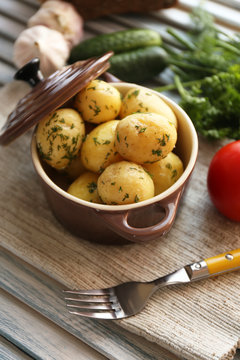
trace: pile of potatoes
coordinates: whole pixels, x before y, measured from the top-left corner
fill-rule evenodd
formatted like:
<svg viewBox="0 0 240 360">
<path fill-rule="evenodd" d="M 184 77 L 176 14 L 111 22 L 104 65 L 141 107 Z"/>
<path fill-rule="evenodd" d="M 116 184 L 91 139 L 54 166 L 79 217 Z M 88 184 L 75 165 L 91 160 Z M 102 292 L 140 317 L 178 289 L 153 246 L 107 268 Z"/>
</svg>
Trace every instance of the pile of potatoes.
<svg viewBox="0 0 240 360">
<path fill-rule="evenodd" d="M 66 172 L 69 177 L 74 180 L 68 189 L 68 193 L 81 199 L 92 202 L 113 205 L 119 205 L 135 203 L 148 199 L 166 190 L 183 174 L 183 165 L 181 159 L 173 152 L 177 139 L 177 118 L 169 106 L 158 96 L 146 88 L 133 87 L 123 97 L 117 89 L 110 84 L 100 80 L 93 80 L 74 97 L 72 107 L 56 109 L 39 123 L 36 133 L 36 140 L 39 153 L 43 160 L 57 170 Z"/>
</svg>

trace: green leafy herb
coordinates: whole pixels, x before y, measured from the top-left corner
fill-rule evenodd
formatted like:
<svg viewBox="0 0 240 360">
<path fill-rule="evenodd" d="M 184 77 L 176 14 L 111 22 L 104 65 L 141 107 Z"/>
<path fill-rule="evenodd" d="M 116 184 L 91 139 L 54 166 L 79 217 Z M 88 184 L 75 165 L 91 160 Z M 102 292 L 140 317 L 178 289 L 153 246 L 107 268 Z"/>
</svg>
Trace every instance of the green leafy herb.
<svg viewBox="0 0 240 360">
<path fill-rule="evenodd" d="M 94 182 L 92 182 L 88 184 L 87 187 L 89 191 L 89 193 L 93 193 L 97 188 L 97 184 Z"/>
<path fill-rule="evenodd" d="M 122 200 L 123 201 L 125 201 L 125 199 L 129 198 L 129 194 L 127 193 L 126 192 Z"/>
<path fill-rule="evenodd" d="M 116 137 L 117 135 L 117 141 L 120 142 L 119 133 L 118 131 Z"/>
<path fill-rule="evenodd" d="M 147 128 L 146 127 L 142 127 L 139 125 L 135 125 L 135 127 L 138 131 L 139 135 L 140 133 L 144 133 L 145 132 Z"/>
<path fill-rule="evenodd" d="M 100 143 L 97 138 L 98 137 L 93 137 L 94 144 L 96 145 L 96 146 L 100 144 Z"/>
<path fill-rule="evenodd" d="M 134 201 L 135 203 L 139 202 L 139 198 L 138 195 L 136 195 Z"/>
<path fill-rule="evenodd" d="M 152 153 L 154 156 L 156 153 L 157 156 L 161 156 L 162 152 L 163 151 L 159 149 L 155 150 L 153 148 Z"/>
<path fill-rule="evenodd" d="M 102 145 L 106 145 L 111 143 L 111 141 L 110 140 L 106 140 L 104 141 L 103 141 Z"/>
<path fill-rule="evenodd" d="M 200 83 L 195 85 L 189 90 L 184 89 L 180 79 L 176 76 L 176 83 L 182 98 L 180 104 L 188 114 L 192 120 L 198 132 L 207 137 L 217 139 L 226 137 L 236 139 L 240 139 L 240 66 L 235 66 L 230 69 L 228 73 L 225 72 L 211 77 L 207 77 Z"/>
<path fill-rule="evenodd" d="M 173 73 L 173 83 L 156 89 L 157 91 L 175 90 L 177 89 L 181 97 L 180 104 L 188 114 L 192 120 L 198 132 L 207 137 L 217 139 L 227 137 L 240 140 L 240 34 L 228 35 L 215 26 L 213 17 L 201 7 L 196 7 L 191 15 L 195 28 L 184 36 L 179 32 L 172 29 L 168 30 L 169 34 L 177 41 L 182 50 L 180 51 L 173 51 L 165 47 L 169 54 L 168 59 L 169 66 Z"/>
</svg>

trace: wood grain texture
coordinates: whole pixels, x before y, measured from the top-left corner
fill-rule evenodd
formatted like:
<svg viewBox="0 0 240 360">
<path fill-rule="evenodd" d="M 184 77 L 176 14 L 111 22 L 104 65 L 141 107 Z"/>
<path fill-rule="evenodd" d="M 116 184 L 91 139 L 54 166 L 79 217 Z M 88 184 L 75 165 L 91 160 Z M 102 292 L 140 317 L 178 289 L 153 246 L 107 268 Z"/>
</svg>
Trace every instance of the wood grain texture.
<svg viewBox="0 0 240 360">
<path fill-rule="evenodd" d="M 10 18 L 20 23 L 21 23 L 25 24 L 30 17 L 36 12 L 36 8 L 31 7 L 23 2 L 21 2 L 17 0 L 10 0 L 12 1 L 6 0 L 1 0 L 1 13 Z"/>
<path fill-rule="evenodd" d="M 8 294 L 4 291 L 0 291 L 1 307 L 1 332 L 3 336 L 16 345 L 20 349 L 34 359 L 39 360 L 43 359 L 54 360 L 58 359 L 65 360 L 85 360 L 90 357 L 93 360 L 106 360 L 106 358 L 58 326 L 48 320 L 25 304 Z"/>
<path fill-rule="evenodd" d="M 31 266 L 9 252 L 1 248 L 0 255 L 0 260 L 1 286 L 7 294 L 11 294 L 12 298 L 13 304 L 8 306 L 8 314 L 5 314 L 7 310 L 3 308 L 4 313 L 1 317 L 7 316 L 8 321 L 11 325 L 11 312 L 16 313 L 14 299 L 18 299 L 17 303 L 26 304 L 27 308 L 22 305 L 23 308 L 17 317 L 17 323 L 24 325 L 24 318 L 28 316 L 27 312 L 30 311 L 29 318 L 35 314 L 36 322 L 41 320 L 42 326 L 45 326 L 47 331 L 53 331 L 53 337 L 56 330 L 56 340 L 58 340 L 60 330 L 52 325 L 53 322 L 66 331 L 106 356 L 110 359 L 147 360 L 175 360 L 179 359 L 174 355 L 154 344 L 150 343 L 144 339 L 126 331 L 118 327 L 116 323 L 103 321 L 95 321 L 91 319 L 84 319 L 68 314 L 63 297 L 62 289 L 63 285 L 39 271 L 35 267 Z M 19 338 L 20 335 L 12 333 L 16 327 L 7 325 L 3 330 L 5 336 L 11 337 L 11 341 L 18 341 L 20 347 L 23 341 Z M 49 344 L 44 337 L 40 338 L 41 334 L 35 333 L 35 339 L 39 338 L 39 347 L 43 347 L 43 344 Z M 32 342 L 25 341 L 23 345 L 32 351 Z M 33 350 L 38 352 L 42 349 L 36 348 L 37 344 L 33 345 Z M 54 354 L 54 347 L 50 349 L 46 345 L 48 351 Z M 29 332 L 25 325 L 24 333 L 28 336 Z M 38 318 L 35 312 L 43 315 Z M 59 359 L 56 352 L 56 359 Z M 47 324 L 47 319 L 51 320 Z M 34 313 L 31 309 L 35 309 Z"/>
<path fill-rule="evenodd" d="M 22 351 L 17 347 L 6 339 L 4 337 L 0 336 L 0 356 L 1 360 L 31 360 L 32 358 Z"/>
</svg>

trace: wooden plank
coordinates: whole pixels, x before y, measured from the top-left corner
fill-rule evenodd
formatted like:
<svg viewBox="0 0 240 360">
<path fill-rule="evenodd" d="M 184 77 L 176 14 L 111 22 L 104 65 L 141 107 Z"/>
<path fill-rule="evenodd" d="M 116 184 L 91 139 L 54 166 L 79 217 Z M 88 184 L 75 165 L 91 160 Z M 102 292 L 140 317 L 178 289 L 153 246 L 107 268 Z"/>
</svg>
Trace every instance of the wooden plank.
<svg viewBox="0 0 240 360">
<path fill-rule="evenodd" d="M 14 74 L 15 74 L 16 70 L 15 68 L 9 65 L 4 63 L 5 62 L 0 62 L 0 84 L 4 84 L 9 82 L 12 81 Z"/>
<path fill-rule="evenodd" d="M 239 12 L 227 6 L 211 1 L 205 1 L 202 7 L 215 17 L 216 21 L 221 23 L 237 31 L 239 31 L 240 27 L 239 16 Z M 187 0 L 179 0 L 179 5 L 188 11 L 195 7 L 200 5 L 201 4 L 201 0 L 193 0 L 190 2 Z"/>
<path fill-rule="evenodd" d="M 0 14 L 0 25 L 1 23 L 0 30 L 0 35 L 1 37 L 5 37 L 13 41 L 15 41 L 18 36 L 25 28 L 25 24 L 22 24 L 15 21 L 6 17 L 6 16 Z"/>
<path fill-rule="evenodd" d="M 17 347 L 13 344 L 4 338 L 5 337 L 0 336 L 0 356 L 1 360 L 31 360 L 32 358 L 22 351 Z"/>
<path fill-rule="evenodd" d="M 0 50 L 1 48 L 0 57 L 0 62 L 1 60 L 1 59 L 7 62 L 11 65 L 13 65 L 13 42 L 8 39 L 6 39 L 2 37 L 0 37 Z"/>
<path fill-rule="evenodd" d="M 110 17 L 102 18 L 97 21 L 92 20 L 86 21 L 85 26 L 86 29 L 93 32 L 93 34 L 105 33 L 109 33 L 117 31 L 125 30 L 126 28 L 125 26 L 112 20 Z"/>
<path fill-rule="evenodd" d="M 98 360 L 104 360 L 106 358 L 79 340 L 75 337 L 42 316 L 12 296 L 1 290 L 0 291 L 1 307 L 0 311 L 1 319 L 1 332 L 3 336 L 12 342 L 24 352 L 35 359 L 44 359 L 53 360 L 57 359 L 66 360 L 83 360 L 87 359 Z"/>
<path fill-rule="evenodd" d="M 68 315 L 63 297 L 62 291 L 63 285 L 52 279 L 12 254 L 1 248 L 0 257 L 0 267 L 1 279 L 0 277 L 1 286 L 4 290 L 47 318 L 65 330 L 101 353 L 109 359 L 120 360 L 126 359 L 131 360 L 178 360 L 176 356 L 154 344 L 121 328 L 114 322 L 100 321 L 89 319 L 85 319 L 75 316 Z"/>
<path fill-rule="evenodd" d="M 35 9 L 36 10 L 39 8 L 41 4 L 40 1 L 36 0 L 18 0 L 21 2 Z"/>
<path fill-rule="evenodd" d="M 224 5 L 235 9 L 240 10 L 240 1 L 238 0 L 213 0 L 214 2 L 219 3 Z"/>
<path fill-rule="evenodd" d="M 6 0 L 1 0 L 0 5 L 0 13 L 3 14 L 8 17 L 17 21 L 25 24 L 32 15 L 36 13 L 36 9 L 33 8 L 28 5 L 16 0 L 10 0 L 12 1 Z"/>
</svg>

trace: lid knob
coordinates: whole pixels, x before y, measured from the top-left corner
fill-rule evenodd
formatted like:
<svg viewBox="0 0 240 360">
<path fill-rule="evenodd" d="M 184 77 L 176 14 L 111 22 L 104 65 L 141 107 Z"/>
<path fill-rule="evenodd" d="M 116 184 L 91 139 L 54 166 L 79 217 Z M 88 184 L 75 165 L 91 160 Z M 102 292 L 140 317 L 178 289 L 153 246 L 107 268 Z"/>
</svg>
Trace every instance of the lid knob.
<svg viewBox="0 0 240 360">
<path fill-rule="evenodd" d="M 40 70 L 40 62 L 39 58 L 33 58 L 32 60 L 27 63 L 21 68 L 18 70 L 14 77 L 14 79 L 18 80 L 22 80 L 27 82 L 33 87 L 43 80 L 44 78 Z"/>
</svg>

